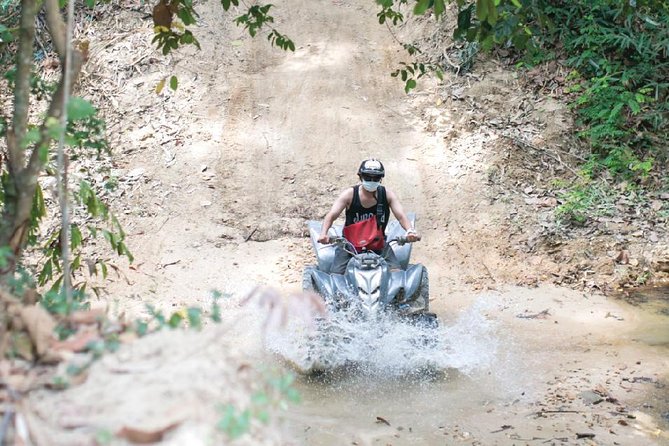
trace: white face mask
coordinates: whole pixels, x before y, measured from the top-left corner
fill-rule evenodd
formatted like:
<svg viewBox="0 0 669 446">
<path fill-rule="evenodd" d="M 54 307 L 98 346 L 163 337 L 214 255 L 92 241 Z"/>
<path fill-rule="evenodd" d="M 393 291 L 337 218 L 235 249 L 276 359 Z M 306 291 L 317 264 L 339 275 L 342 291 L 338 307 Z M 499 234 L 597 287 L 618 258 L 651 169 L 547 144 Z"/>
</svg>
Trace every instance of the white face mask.
<svg viewBox="0 0 669 446">
<path fill-rule="evenodd" d="M 369 192 L 375 192 L 379 186 L 381 182 L 367 181 L 363 180 L 362 183 L 363 188 Z"/>
</svg>

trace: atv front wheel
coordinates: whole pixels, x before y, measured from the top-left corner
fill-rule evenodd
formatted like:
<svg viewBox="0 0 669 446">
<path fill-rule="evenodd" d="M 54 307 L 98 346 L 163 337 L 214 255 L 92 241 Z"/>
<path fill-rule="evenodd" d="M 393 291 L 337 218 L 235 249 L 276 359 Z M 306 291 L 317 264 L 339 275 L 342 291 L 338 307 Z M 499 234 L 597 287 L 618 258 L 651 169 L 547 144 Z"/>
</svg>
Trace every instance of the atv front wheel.
<svg viewBox="0 0 669 446">
<path fill-rule="evenodd" d="M 427 268 L 423 267 L 419 289 L 415 293 L 416 298 L 411 304 L 413 314 L 414 313 L 425 313 L 429 312 L 429 280 Z"/>
<path fill-rule="evenodd" d="M 302 289 L 306 292 L 312 292 L 318 294 L 317 290 L 314 283 L 312 273 L 316 269 L 316 265 L 309 265 L 305 267 L 303 274 Z"/>
</svg>

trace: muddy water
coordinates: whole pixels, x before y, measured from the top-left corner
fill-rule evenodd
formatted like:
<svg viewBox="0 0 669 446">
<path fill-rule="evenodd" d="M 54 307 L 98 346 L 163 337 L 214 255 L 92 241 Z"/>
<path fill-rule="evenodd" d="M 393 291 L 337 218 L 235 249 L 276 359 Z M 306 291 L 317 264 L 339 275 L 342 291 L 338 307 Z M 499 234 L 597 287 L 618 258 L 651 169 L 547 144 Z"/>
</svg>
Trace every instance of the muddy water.
<svg viewBox="0 0 669 446">
<path fill-rule="evenodd" d="M 393 320 L 363 324 L 350 324 L 346 321 L 335 321 L 336 332 L 346 338 L 345 347 L 327 353 L 336 368 L 335 372 L 316 375 L 299 375 L 297 386 L 304 398 L 303 402 L 291 415 L 291 429 L 304 443 L 323 445 L 362 444 L 440 444 L 446 436 L 467 439 L 471 434 L 457 424 L 479 413 L 499 411 L 527 396 L 527 388 L 520 378 L 522 373 L 515 374 L 510 362 L 517 346 L 511 342 L 502 345 L 499 339 L 497 324 L 487 319 L 485 313 L 490 309 L 492 297 L 482 296 L 455 321 L 438 329 L 413 327 Z M 269 347 L 284 357 L 295 367 L 309 368 L 310 363 L 304 359 L 310 348 L 304 348 L 306 331 L 301 326 L 282 338 L 275 338 Z"/>
<path fill-rule="evenodd" d="M 634 337 L 640 341 L 649 345 L 669 347 L 669 287 L 658 287 L 656 288 L 646 288 L 633 291 L 625 298 L 630 304 L 638 308 L 639 314 L 642 319 L 642 322 L 634 333 Z"/>
<path fill-rule="evenodd" d="M 669 356 L 669 286 L 646 288 L 639 289 L 629 293 L 623 298 L 635 308 L 640 319 L 637 329 L 631 333 L 631 338 L 650 346 L 657 346 L 666 349 Z M 646 408 L 657 418 L 662 428 L 669 431 L 669 382 L 656 382 L 657 390 L 646 399 L 637 403 L 640 409 Z"/>
<path fill-rule="evenodd" d="M 577 444 L 576 435 L 596 433 L 597 444 L 669 444 L 667 417 L 669 410 L 669 394 L 664 386 L 663 363 L 652 358 L 668 357 L 666 301 L 652 297 L 636 307 L 627 306 L 624 302 L 588 297 L 596 311 L 589 311 L 590 324 L 584 324 L 581 296 L 570 305 L 565 295 L 544 293 L 535 311 L 552 302 L 559 302 L 561 310 L 550 308 L 549 317 L 525 318 L 540 311 L 519 312 L 529 300 L 526 296 L 480 295 L 454 319 L 442 314 L 442 327 L 430 333 L 439 341 L 418 346 L 410 341 L 428 333 L 398 324 L 386 323 L 380 327 L 364 326 L 358 339 L 352 336 L 354 328 L 341 321 L 336 330 L 346 341 L 343 348 L 328 351 L 328 355 L 348 359 L 356 366 L 318 377 L 298 375 L 297 386 L 304 400 L 289 413 L 289 428 L 300 444 L 336 445 L 493 444 L 529 444 L 533 441 L 559 441 L 566 444 Z M 284 337 L 274 337 L 269 347 L 294 367 L 309 368 L 306 328 L 301 326 Z M 586 400 L 594 388 L 609 391 L 610 401 L 591 403 Z M 497 316 L 506 308 L 511 308 L 512 318 Z M 635 327 L 629 331 L 619 331 L 617 323 Z M 346 361 L 335 362 L 335 366 L 343 366 Z"/>
</svg>

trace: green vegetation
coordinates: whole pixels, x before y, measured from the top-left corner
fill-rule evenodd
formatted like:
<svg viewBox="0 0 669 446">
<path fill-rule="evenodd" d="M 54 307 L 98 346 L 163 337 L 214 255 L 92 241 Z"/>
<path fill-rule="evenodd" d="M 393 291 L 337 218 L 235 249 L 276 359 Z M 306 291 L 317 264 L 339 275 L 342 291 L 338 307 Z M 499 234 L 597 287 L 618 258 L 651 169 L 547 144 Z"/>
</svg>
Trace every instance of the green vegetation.
<svg viewBox="0 0 669 446">
<path fill-rule="evenodd" d="M 45 198 L 38 179 L 44 172 L 67 179 L 67 168 L 58 164 L 85 159 L 94 160 L 111 153 L 105 135 L 105 124 L 92 104 L 83 99 L 62 94 L 67 87 L 64 62 L 69 50 L 72 55 L 71 84 L 75 84 L 87 56 L 87 43 L 68 42 L 61 8 L 68 3 L 56 0 L 36 1 L 0 0 L 0 65 L 6 84 L 14 94 L 14 108 L 10 114 L 0 113 L 0 135 L 5 141 L 0 158 L 0 251 L 1 257 L 0 282 L 16 294 L 20 287 L 49 287 L 41 302 L 51 311 L 64 315 L 83 306 L 87 286 L 86 273 L 106 277 L 110 266 L 108 260 L 84 254 L 87 243 L 97 237 L 103 238 L 115 254 L 127 257 L 132 263 L 133 257 L 125 243 L 125 232 L 104 201 L 105 190 L 114 187 L 114 177 L 103 186 L 82 180 L 75 191 L 58 191 L 74 209 L 74 222 L 45 231 L 42 224 L 48 212 L 55 216 L 68 213 L 57 209 Z M 161 1 L 156 3 L 152 13 L 155 35 L 153 42 L 166 55 L 184 45 L 200 45 L 188 27 L 196 23 L 198 15 L 191 0 Z M 296 50 L 292 40 L 272 27 L 271 5 L 253 4 L 233 20 L 255 37 L 261 29 L 270 29 L 266 39 L 273 45 L 286 50 Z M 37 72 L 36 62 L 46 55 L 35 49 L 36 36 L 43 36 L 60 59 L 60 80 L 55 84 L 45 82 Z M 37 267 L 28 271 L 22 262 L 25 250 L 42 253 Z M 226 12 L 239 7 L 239 0 L 222 0 L 222 7 Z M 58 155 L 57 144 L 61 138 L 68 147 L 63 160 Z M 46 10 L 46 28 L 36 18 L 42 8 Z M 169 86 L 174 90 L 178 89 L 178 78 L 169 76 Z M 182 318 L 194 323 L 197 316 L 191 312 Z M 168 82 L 167 77 L 155 87 L 159 93 Z M 182 321 L 172 317 L 168 323 L 177 325 Z M 70 293 L 67 284 L 72 281 L 75 294 Z M 98 174 L 103 167 L 99 165 L 90 169 Z M 94 7 L 95 1 L 86 0 L 87 7 Z M 64 112 L 68 122 L 63 126 L 61 122 Z M 39 114 L 38 122 L 33 122 L 36 110 Z"/>
<path fill-rule="evenodd" d="M 601 178 L 612 177 L 614 181 L 652 184 L 648 180 L 654 170 L 659 173 L 667 158 L 669 129 L 669 2 L 636 2 L 615 2 L 598 0 L 563 3 L 555 2 L 544 9 L 547 26 L 541 48 L 535 54 L 554 52 L 564 58 L 564 64 L 571 68 L 570 101 L 576 113 L 580 139 L 591 149 L 591 157 L 582 167 L 582 172 L 588 181 L 574 187 L 558 210 L 558 216 L 568 216 L 570 221 L 583 220 L 588 214 L 587 210 L 599 207 L 604 203 L 599 192 L 606 184 Z M 582 211 L 573 212 L 581 206 Z M 583 197 L 593 198 L 591 202 Z"/>
<path fill-rule="evenodd" d="M 288 408 L 289 403 L 300 403 L 300 396 L 297 390 L 293 387 L 294 375 L 270 370 L 264 373 L 259 388 L 252 394 L 249 406 L 243 409 L 237 408 L 231 404 L 222 405 L 219 409 L 221 413 L 221 417 L 217 425 L 218 429 L 226 434 L 230 440 L 234 440 L 246 434 L 251 428 L 253 419 L 267 425 L 270 421 L 270 411 L 278 409 L 284 410 Z"/>
<path fill-rule="evenodd" d="M 554 24 L 547 34 L 546 44 L 557 49 L 560 44 L 568 66 L 573 69 L 575 79 L 572 85 L 572 103 L 578 115 L 581 126 L 580 136 L 591 145 L 594 156 L 590 170 L 594 173 L 603 168 L 624 179 L 643 178 L 651 172 L 655 157 L 666 161 L 669 107 L 669 2 L 638 2 L 636 7 L 629 6 L 635 2 L 615 2 L 599 0 L 571 2 L 546 8 L 546 15 Z"/>
<path fill-rule="evenodd" d="M 605 207 L 603 189 L 610 188 L 607 180 L 643 183 L 649 188 L 654 173 L 661 174 L 662 166 L 668 161 L 669 121 L 669 2 L 658 0 L 621 1 L 605 0 L 579 0 L 575 1 L 549 0 L 456 0 L 458 11 L 457 27 L 454 31 L 454 38 L 479 43 L 482 49 L 503 48 L 514 49 L 519 60 L 519 67 L 535 65 L 555 60 L 570 70 L 566 97 L 576 113 L 579 137 L 591 154 L 581 170 L 583 178 L 562 197 L 564 201 L 557 211 L 558 218 L 582 225 L 591 216 L 590 209 Z M 408 2 L 404 0 L 376 0 L 381 6 L 380 23 L 392 18 L 394 23 L 404 18 L 392 9 Z M 421 14 L 432 10 L 438 18 L 444 11 L 444 0 L 416 0 L 413 13 Z M 410 76 L 402 76 L 408 91 L 415 86 L 415 80 Z"/>
</svg>

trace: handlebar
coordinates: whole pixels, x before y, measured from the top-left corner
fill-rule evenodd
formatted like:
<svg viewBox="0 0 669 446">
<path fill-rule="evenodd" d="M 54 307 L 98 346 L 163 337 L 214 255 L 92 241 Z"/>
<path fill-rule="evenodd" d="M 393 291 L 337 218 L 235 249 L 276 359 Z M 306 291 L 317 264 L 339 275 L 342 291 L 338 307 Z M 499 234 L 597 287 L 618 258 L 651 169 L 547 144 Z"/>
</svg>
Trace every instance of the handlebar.
<svg viewBox="0 0 669 446">
<path fill-rule="evenodd" d="M 394 241 L 397 242 L 398 245 L 402 246 L 407 243 L 415 243 L 413 242 L 408 241 L 406 236 L 399 236 L 395 238 L 388 241 L 388 243 L 390 243 Z M 419 235 L 415 241 L 420 241 L 421 239 L 421 237 Z"/>
<path fill-rule="evenodd" d="M 337 236 L 335 237 L 330 237 L 330 245 L 338 246 L 347 252 L 352 255 L 357 255 L 358 253 L 354 247 L 349 240 L 342 236 Z M 408 241 L 406 236 L 398 236 L 394 238 L 387 241 L 387 245 L 394 242 L 401 246 L 405 245 L 407 243 L 414 243 L 409 241 Z M 420 241 L 421 237 L 419 236 L 416 241 Z"/>
</svg>

